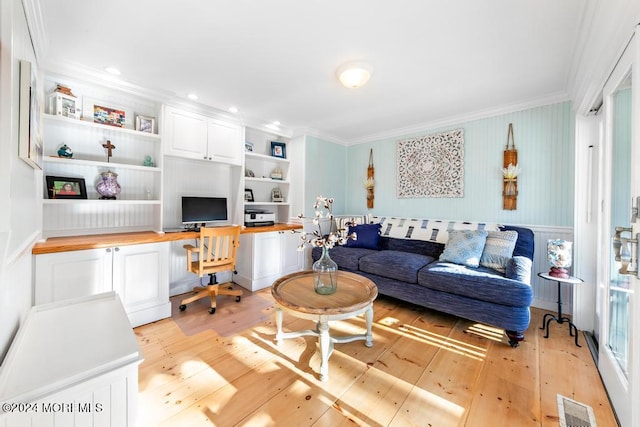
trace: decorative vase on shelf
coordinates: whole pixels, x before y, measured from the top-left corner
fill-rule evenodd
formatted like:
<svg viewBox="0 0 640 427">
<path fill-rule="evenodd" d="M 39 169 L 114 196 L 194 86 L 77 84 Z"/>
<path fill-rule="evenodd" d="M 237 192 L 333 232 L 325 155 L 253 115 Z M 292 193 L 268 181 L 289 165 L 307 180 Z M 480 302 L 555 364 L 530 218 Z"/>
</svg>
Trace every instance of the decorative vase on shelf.
<svg viewBox="0 0 640 427">
<path fill-rule="evenodd" d="M 101 172 L 101 180 L 96 186 L 97 192 L 101 195 L 100 199 L 115 200 L 117 195 L 121 192 L 121 188 L 117 181 L 117 174 L 111 171 Z"/>
<path fill-rule="evenodd" d="M 65 144 L 64 144 L 57 150 L 58 157 L 65 158 L 72 158 L 73 156 L 73 151 Z"/>
<path fill-rule="evenodd" d="M 312 268 L 313 272 L 314 289 L 317 294 L 328 295 L 335 293 L 337 286 L 337 277 L 338 265 L 329 257 L 329 249 L 323 246 L 322 251 L 322 256 L 314 263 Z"/>
</svg>

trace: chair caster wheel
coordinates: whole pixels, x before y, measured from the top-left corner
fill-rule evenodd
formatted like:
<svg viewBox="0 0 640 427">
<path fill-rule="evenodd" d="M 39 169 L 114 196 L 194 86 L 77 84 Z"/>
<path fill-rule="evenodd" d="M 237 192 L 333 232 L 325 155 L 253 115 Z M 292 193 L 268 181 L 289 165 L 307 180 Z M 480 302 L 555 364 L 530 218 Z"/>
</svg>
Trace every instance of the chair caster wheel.
<svg viewBox="0 0 640 427">
<path fill-rule="evenodd" d="M 241 296 L 237 296 L 236 298 L 236 302 L 240 302 L 241 300 Z"/>
<path fill-rule="evenodd" d="M 210 309 L 209 307 L 209 314 L 212 315 L 216 312 L 216 308 L 215 307 L 211 307 Z"/>
<path fill-rule="evenodd" d="M 179 306 L 179 309 L 181 312 L 186 310 L 186 305 L 183 304 Z"/>
</svg>

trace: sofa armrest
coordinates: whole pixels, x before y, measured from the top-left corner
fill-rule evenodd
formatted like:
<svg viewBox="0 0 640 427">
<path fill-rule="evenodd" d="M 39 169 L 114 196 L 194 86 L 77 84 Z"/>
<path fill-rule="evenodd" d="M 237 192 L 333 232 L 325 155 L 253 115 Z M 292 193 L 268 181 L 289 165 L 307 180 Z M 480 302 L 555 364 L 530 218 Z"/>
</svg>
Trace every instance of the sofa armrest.
<svg viewBox="0 0 640 427">
<path fill-rule="evenodd" d="M 505 276 L 510 279 L 517 280 L 527 284 L 531 284 L 531 278 L 532 262 L 529 258 L 522 256 L 516 256 L 509 259 L 507 263 Z"/>
</svg>

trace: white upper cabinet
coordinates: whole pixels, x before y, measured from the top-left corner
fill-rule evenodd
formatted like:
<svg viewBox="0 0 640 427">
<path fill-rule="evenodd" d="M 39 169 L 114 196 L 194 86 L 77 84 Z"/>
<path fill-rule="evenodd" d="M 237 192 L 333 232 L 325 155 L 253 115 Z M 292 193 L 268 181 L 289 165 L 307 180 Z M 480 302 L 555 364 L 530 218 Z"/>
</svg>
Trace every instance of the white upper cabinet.
<svg viewBox="0 0 640 427">
<path fill-rule="evenodd" d="M 164 106 L 165 113 L 164 117 L 165 129 L 164 133 L 165 139 L 164 144 L 165 154 L 194 159 L 206 159 L 207 153 L 207 118 L 201 115 Z"/>
<path fill-rule="evenodd" d="M 164 152 L 168 155 L 192 159 L 213 161 L 235 165 L 241 165 L 242 147 L 242 130 L 241 126 L 208 117 L 203 115 L 165 106 L 164 111 L 164 133 L 165 137 Z"/>
<path fill-rule="evenodd" d="M 237 125 L 213 119 L 208 119 L 208 126 L 207 141 L 208 143 L 209 159 L 236 165 L 241 165 L 242 147 L 242 139 L 241 127 Z"/>
</svg>

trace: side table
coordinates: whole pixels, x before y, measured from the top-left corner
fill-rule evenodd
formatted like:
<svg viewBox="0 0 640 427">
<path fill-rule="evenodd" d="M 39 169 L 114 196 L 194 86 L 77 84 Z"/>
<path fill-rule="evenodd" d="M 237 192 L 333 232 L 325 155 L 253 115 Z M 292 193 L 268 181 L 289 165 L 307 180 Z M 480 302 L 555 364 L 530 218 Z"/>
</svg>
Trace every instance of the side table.
<svg viewBox="0 0 640 427">
<path fill-rule="evenodd" d="M 573 285 L 583 283 L 582 279 L 574 277 L 562 278 L 552 276 L 547 273 L 538 273 L 538 276 L 546 280 L 557 282 L 558 298 L 557 302 L 558 308 L 557 316 L 550 313 L 546 313 L 543 318 L 541 330 L 547 330 L 543 338 L 549 338 L 549 323 L 553 320 L 560 324 L 567 322 L 569 325 L 570 336 L 574 336 L 574 330 L 575 332 L 575 346 L 582 347 L 578 343 L 578 330 L 574 323 L 567 317 L 562 315 L 562 297 L 561 295 L 562 283 L 565 283 Z"/>
<path fill-rule="evenodd" d="M 318 337 L 321 360 L 320 371 L 320 380 L 324 381 L 328 380 L 328 360 L 333 350 L 334 343 L 346 343 L 358 340 L 364 340 L 367 347 L 372 347 L 373 343 L 372 329 L 373 311 L 373 302 L 378 294 L 376 285 L 366 277 L 343 271 L 338 271 L 338 284 L 336 292 L 330 295 L 322 295 L 315 293 L 313 283 L 313 271 L 304 271 L 289 274 L 275 281 L 271 290 L 276 303 L 276 343 L 280 345 L 283 339 L 299 337 L 308 335 Z M 337 337 L 331 336 L 329 332 L 329 322 L 353 317 L 365 313 L 366 327 L 366 333 Z M 316 329 L 290 332 L 283 332 L 282 326 L 283 320 L 283 311 L 300 318 L 316 321 Z"/>
</svg>

